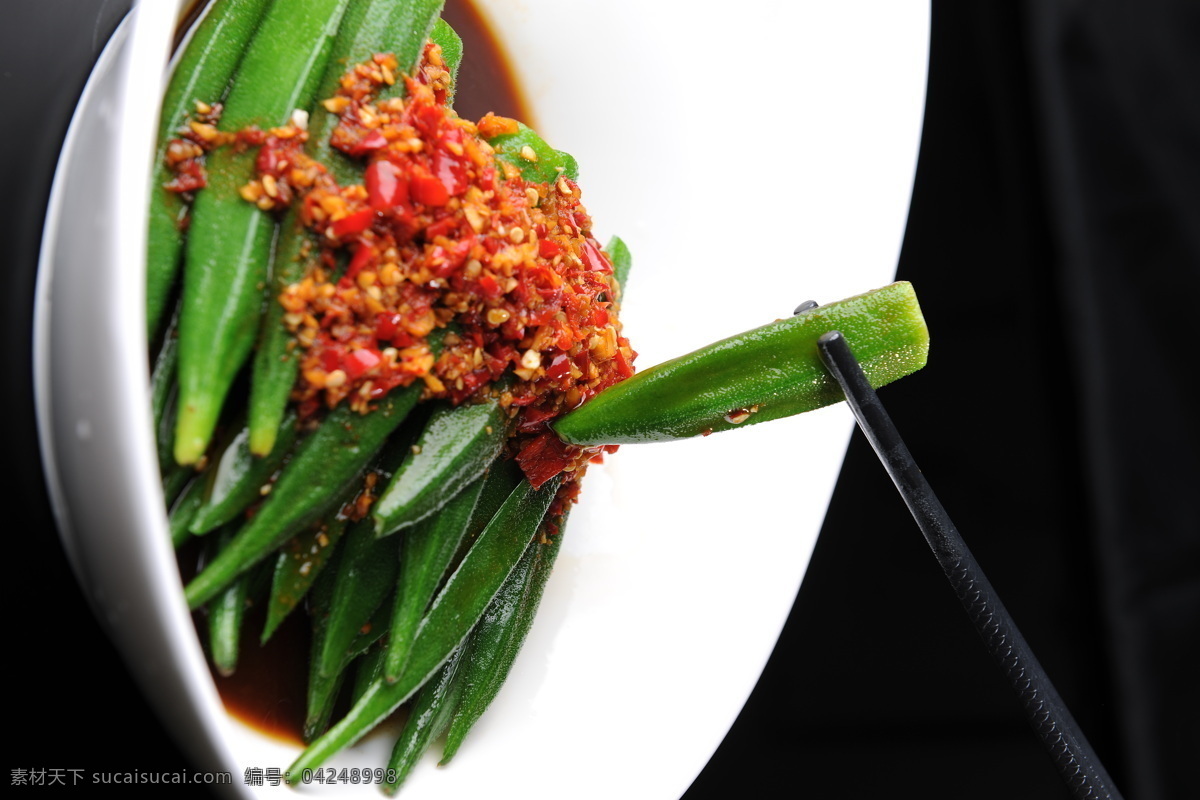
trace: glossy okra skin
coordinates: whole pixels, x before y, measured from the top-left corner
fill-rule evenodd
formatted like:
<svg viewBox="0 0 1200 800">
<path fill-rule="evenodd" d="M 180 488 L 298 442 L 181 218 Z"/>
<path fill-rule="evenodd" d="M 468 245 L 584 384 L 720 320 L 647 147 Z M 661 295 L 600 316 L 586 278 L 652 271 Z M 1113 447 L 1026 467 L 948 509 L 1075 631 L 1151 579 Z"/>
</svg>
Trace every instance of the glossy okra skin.
<svg viewBox="0 0 1200 800">
<path fill-rule="evenodd" d="M 161 324 L 177 274 L 184 243 L 182 224 L 187 207 L 180 195 L 162 188 L 172 177 L 166 163 L 167 147 L 178 129 L 194 111 L 197 101 L 212 103 L 221 99 L 270 0 L 216 0 L 197 25 L 174 69 L 165 92 L 159 123 L 158 140 L 152 183 L 147 252 L 147 338 L 153 338 Z"/>
<path fill-rule="evenodd" d="M 337 551 L 337 545 L 345 531 L 348 521 L 335 512 L 281 545 L 274 565 L 267 609 L 267 616 L 261 638 L 262 643 L 268 641 L 280 624 L 306 597 Z"/>
<path fill-rule="evenodd" d="M 348 491 L 353 490 L 360 474 L 415 405 L 421 394 L 421 384 L 391 392 L 370 414 L 360 414 L 343 405 L 331 412 L 314 432 L 301 442 L 261 507 L 240 531 L 231 544 L 189 584 L 185 591 L 190 608 L 195 608 L 204 603 L 242 572 L 269 555 L 281 544 L 326 512 L 343 502 Z"/>
<path fill-rule="evenodd" d="M 208 604 L 209 641 L 211 658 L 218 672 L 224 676 L 233 675 L 238 659 L 241 628 L 245 614 L 250 575 L 244 574 L 235 581 Z M 225 546 L 231 537 L 230 533 L 223 531 L 215 540 L 209 543 L 214 552 Z"/>
<path fill-rule="evenodd" d="M 262 489 L 282 464 L 297 438 L 295 413 L 288 413 L 281 422 L 279 432 L 280 446 L 268 456 L 260 458 L 251 454 L 249 447 L 249 429 L 243 429 L 232 439 L 210 471 L 205 501 L 194 517 L 190 526 L 193 533 L 202 534 L 234 520 L 253 503 L 261 498 Z"/>
<path fill-rule="evenodd" d="M 560 484 L 560 478 L 553 478 L 536 491 L 523 480 L 493 517 L 435 600 L 418 632 L 407 668 L 395 683 L 379 680 L 372 684 L 344 718 L 306 749 L 289 769 L 291 776 L 300 776 L 304 770 L 317 767 L 339 750 L 354 743 L 424 685 L 463 642 L 518 562 L 539 527 Z"/>
<path fill-rule="evenodd" d="M 342 21 L 309 118 L 307 154 L 326 166 L 340 186 L 362 181 L 362 164 L 330 146 L 330 137 L 340 118 L 319 102 L 335 95 L 343 74 L 354 65 L 368 60 L 377 52 L 393 51 L 402 70 L 411 73 L 420 57 L 425 42 L 442 8 L 443 0 L 357 0 L 349 6 Z M 281 221 L 267 298 L 254 360 L 249 407 L 250 450 L 260 457 L 271 452 L 297 375 L 299 351 L 291 347 L 291 336 L 283 323 L 284 309 L 276 299 L 288 285 L 302 279 L 308 267 L 307 253 L 312 249 L 313 237 L 300 221 L 297 209 L 290 207 Z"/>
<path fill-rule="evenodd" d="M 602 392 L 586 404 L 550 424 L 564 441 L 584 446 L 668 441 L 738 428 L 807 411 L 843 400 L 842 391 L 821 363 L 816 344 L 820 335 L 835 328 L 843 333 L 873 386 L 878 387 L 924 367 L 928 350 L 928 333 L 912 285 L 898 282 L 865 294 L 835 302 L 718 342 L 645 371 Z"/>
<path fill-rule="evenodd" d="M 384 536 L 418 522 L 433 514 L 486 471 L 499 453 L 509 434 L 509 416 L 496 398 L 487 399 L 471 406 L 454 407 L 445 404 L 434 412 L 410 455 L 400 467 L 373 507 L 376 534 Z"/>
<path fill-rule="evenodd" d="M 438 672 L 430 679 L 413 700 L 406 723 L 397 740 L 387 767 L 389 773 L 394 773 L 396 779 L 382 786 L 385 793 L 391 795 L 397 791 L 413 767 L 435 739 L 446 729 L 463 688 L 463 662 L 471 657 L 464 646 L 458 649 Z"/>
<path fill-rule="evenodd" d="M 342 668 L 344 655 L 364 625 L 395 589 L 399 564 L 398 553 L 400 542 L 393 540 L 377 540 L 369 520 L 361 520 L 350 526 L 342 545 L 342 554 L 338 564 L 324 645 L 318 656 L 318 670 L 327 677 Z"/>
<path fill-rule="evenodd" d="M 177 549 L 190 539 L 193 535 L 190 530 L 191 522 L 203 502 L 204 477 L 195 475 L 187 484 L 174 502 L 169 512 L 168 519 L 168 526 L 173 547 Z"/>
<path fill-rule="evenodd" d="M 275 226 L 273 217 L 240 197 L 239 189 L 254 177 L 255 151 L 223 146 L 210 153 L 207 161 L 208 185 L 196 195 L 188 231 L 180 328 L 178 380 L 180 391 L 174 450 L 176 460 L 183 465 L 197 462 L 204 453 L 233 380 L 252 349 L 256 335 Z M 330 44 L 348 0 L 277 0 L 270 6 L 244 57 L 222 113 L 220 128 L 231 133 L 254 125 L 266 129 L 286 123 L 295 109 L 309 107 L 328 58 Z"/>
<path fill-rule="evenodd" d="M 468 733 L 500 691 L 531 628 L 547 582 L 562 544 L 562 531 L 566 521 L 565 515 L 557 522 L 558 534 L 547 536 L 544 542 L 538 538 L 531 542 L 518 564 L 494 598 L 465 645 L 467 656 L 461 668 L 461 689 L 453 710 L 441 763 L 446 764 L 452 759 Z"/>
<path fill-rule="evenodd" d="M 486 475 L 460 493 L 435 516 L 420 523 L 402 534 L 401 568 L 384 672 L 386 682 L 395 683 L 404 672 L 423 619 L 447 570 L 464 548 L 474 542 L 521 482 L 523 475 L 515 461 L 501 457 L 492 464 Z"/>
<path fill-rule="evenodd" d="M 418 627 L 464 537 L 485 481 L 481 479 L 460 492 L 436 516 L 415 526 L 404 533 L 400 548 L 400 570 L 385 663 L 385 674 L 390 683 L 403 674 Z"/>
</svg>

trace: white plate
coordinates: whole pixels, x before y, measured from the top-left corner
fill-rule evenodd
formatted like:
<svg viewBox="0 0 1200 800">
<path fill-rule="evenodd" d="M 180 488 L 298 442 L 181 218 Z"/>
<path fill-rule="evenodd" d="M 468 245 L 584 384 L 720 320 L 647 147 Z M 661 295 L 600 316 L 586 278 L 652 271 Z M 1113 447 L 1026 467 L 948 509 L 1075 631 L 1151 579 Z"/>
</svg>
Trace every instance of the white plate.
<svg viewBox="0 0 1200 800">
<path fill-rule="evenodd" d="M 602 240 L 616 232 L 636 256 L 623 316 L 642 368 L 783 315 L 805 299 L 829 301 L 882 285 L 893 277 L 911 190 L 923 107 L 928 33 L 926 0 L 708 2 L 488 0 L 481 5 L 516 64 L 543 136 L 579 158 L 584 197 Z M 466 798 L 510 788 L 525 798 L 677 798 L 718 746 L 758 678 L 796 593 L 819 529 L 852 423 L 843 409 L 835 408 L 698 441 L 626 448 L 590 474 L 535 626 L 506 687 L 448 769 L 435 770 L 433 753 L 404 786 L 406 798 Z M 298 752 L 246 729 L 221 710 L 184 606 L 167 539 L 146 406 L 141 279 L 148 175 L 158 97 L 177 3 L 141 3 L 102 56 L 76 113 L 56 178 L 40 268 L 35 356 L 40 435 L 59 523 L 77 572 L 142 684 L 201 768 L 230 770 L 239 793 L 245 767 L 284 768 Z M 336 766 L 383 766 L 388 745 L 377 738 L 338 758 Z M 373 787 L 310 787 L 305 793 L 377 792 Z"/>
</svg>

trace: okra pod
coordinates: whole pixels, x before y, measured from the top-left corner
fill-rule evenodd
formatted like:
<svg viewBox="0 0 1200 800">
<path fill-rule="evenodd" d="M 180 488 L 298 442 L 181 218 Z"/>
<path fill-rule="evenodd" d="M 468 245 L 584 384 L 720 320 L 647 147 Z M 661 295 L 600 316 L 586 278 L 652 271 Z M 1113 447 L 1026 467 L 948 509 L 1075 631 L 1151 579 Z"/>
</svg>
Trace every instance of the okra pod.
<svg viewBox="0 0 1200 800">
<path fill-rule="evenodd" d="M 624 294 L 625 286 L 632 264 L 632 256 L 630 250 L 623 240 L 614 235 L 605 246 L 604 251 L 610 260 L 617 285 L 618 299 L 622 299 Z"/>
<path fill-rule="evenodd" d="M 193 112 L 197 101 L 211 103 L 221 99 L 240 62 L 270 0 L 216 0 L 198 23 L 184 51 L 174 68 L 165 93 L 159 121 L 158 142 L 152 181 L 147 250 L 147 337 L 152 340 L 160 325 L 176 279 L 184 243 L 182 226 L 187 209 L 181 195 L 163 188 L 173 177 L 167 165 L 167 149 L 177 130 Z"/>
<path fill-rule="evenodd" d="M 394 776 L 394 780 L 390 780 L 382 786 L 385 793 L 391 795 L 397 791 L 413 767 L 436 738 L 446 729 L 463 688 L 462 672 L 463 662 L 469 658 L 466 646 L 459 648 L 417 694 L 409 711 L 409 716 L 397 740 L 387 767 L 387 773 Z"/>
<path fill-rule="evenodd" d="M 815 409 L 843 400 L 842 391 L 820 362 L 816 339 L 828 330 L 841 330 L 873 386 L 881 386 L 924 367 L 928 350 L 928 332 L 911 283 L 898 282 L 874 291 L 826 305 L 730 338 L 648 369 L 602 392 L 586 404 L 551 423 L 553 430 L 566 442 L 584 446 L 666 441 L 733 429 Z"/>
<path fill-rule="evenodd" d="M 394 682 L 402 672 L 407 662 L 415 634 L 465 534 L 485 480 L 481 479 L 458 494 L 435 516 L 418 524 L 404 533 L 401 543 L 399 572 L 385 667 L 385 674 L 390 682 Z"/>
<path fill-rule="evenodd" d="M 290 769 L 290 776 L 300 776 L 304 769 L 315 768 L 343 747 L 351 745 L 413 694 L 438 670 L 462 643 L 518 561 L 536 532 L 561 482 L 557 476 L 535 491 L 526 480 L 517 487 L 488 524 L 434 602 L 419 630 L 407 668 L 394 684 L 381 679 L 371 686 L 345 717 L 304 751 Z"/>
<path fill-rule="evenodd" d="M 174 503 L 168 515 L 168 525 L 173 546 L 177 549 L 192 537 L 190 529 L 191 521 L 203 502 L 204 486 L 205 480 L 203 476 L 195 476 L 187 485 Z"/>
<path fill-rule="evenodd" d="M 462 689 L 449 726 L 446 743 L 440 763 L 445 765 L 452 759 L 469 731 L 495 698 L 506 679 L 531 627 L 562 541 L 562 532 L 566 519 L 565 514 L 557 523 L 559 532 L 543 541 L 536 539 L 531 542 L 522 558 L 488 608 L 465 646 L 469 655 L 462 667 Z"/>
<path fill-rule="evenodd" d="M 182 464 L 196 463 L 204 453 L 231 385 L 254 344 L 275 226 L 273 217 L 240 197 L 240 190 L 254 175 L 255 152 L 222 146 L 208 155 L 208 185 L 197 195 L 188 231 L 180 328 L 179 381 L 180 395 L 175 440 L 175 458 Z M 328 57 L 330 42 L 349 0 L 276 0 L 267 12 L 244 57 L 222 114 L 221 129 L 232 132 L 256 125 L 264 129 L 285 124 L 295 109 L 309 106 Z"/>
<path fill-rule="evenodd" d="M 208 605 L 208 613 L 210 652 L 213 663 L 219 674 L 226 676 L 233 675 L 237 664 L 241 629 L 245 614 L 250 574 L 243 574 Z M 226 546 L 231 537 L 230 533 L 223 531 L 212 544 L 214 552 Z"/>
<path fill-rule="evenodd" d="M 429 35 L 431 40 L 439 46 L 445 67 L 452 77 L 447 97 L 447 104 L 452 105 L 456 89 L 457 77 L 463 54 L 463 46 L 462 39 L 445 20 L 439 17 Z"/>
<path fill-rule="evenodd" d="M 231 544 L 187 586 L 186 595 L 191 609 L 200 606 L 243 571 L 267 556 L 281 544 L 331 508 L 336 507 L 364 469 L 417 402 L 423 389 L 419 384 L 390 393 L 370 414 L 360 414 L 343 405 L 331 412 L 316 430 L 301 442 L 261 507 L 239 532 Z"/>
<path fill-rule="evenodd" d="M 369 521 L 363 520 L 351 526 L 342 545 L 342 556 L 338 565 L 324 646 L 318 656 L 318 668 L 326 677 L 342 667 L 345 654 L 365 623 L 394 589 L 398 563 L 398 541 L 376 540 Z"/>
<path fill-rule="evenodd" d="M 259 457 L 272 452 L 291 389 L 297 377 L 299 352 L 290 347 L 292 337 L 283 324 L 283 307 L 276 299 L 289 284 L 302 280 L 308 265 L 305 256 L 313 237 L 300 222 L 297 209 L 290 208 L 282 220 L 272 268 L 266 310 L 263 315 L 253 367 L 249 406 L 250 450 Z M 361 0 L 348 7 L 333 45 L 332 54 L 316 95 L 319 101 L 334 96 L 345 70 L 369 59 L 374 53 L 392 50 L 403 70 L 411 73 L 444 2 L 437 0 Z M 314 105 L 309 118 L 307 154 L 326 165 L 339 184 L 344 185 L 361 181 L 362 164 L 330 146 L 330 137 L 340 118 L 319 102 Z"/>
<path fill-rule="evenodd" d="M 405 460 L 373 507 L 376 534 L 383 536 L 427 518 L 481 475 L 495 459 L 507 438 L 510 426 L 507 412 L 496 398 L 489 398 L 480 403 L 464 407 L 441 406 L 433 414 L 417 441 L 411 456 Z"/>
<path fill-rule="evenodd" d="M 191 522 L 191 531 L 196 534 L 203 534 L 233 520 L 261 497 L 263 488 L 282 464 L 297 439 L 295 412 L 286 415 L 280 424 L 279 439 L 280 446 L 268 456 L 260 458 L 250 454 L 248 429 L 243 429 L 234 437 L 213 466 L 206 499 Z"/>
<path fill-rule="evenodd" d="M 267 617 L 261 639 L 262 644 L 267 641 L 285 618 L 305 597 L 330 561 L 347 526 L 347 520 L 335 514 L 330 518 L 316 524 L 284 543 L 279 549 L 272 575 L 272 582 L 267 609 Z"/>
</svg>

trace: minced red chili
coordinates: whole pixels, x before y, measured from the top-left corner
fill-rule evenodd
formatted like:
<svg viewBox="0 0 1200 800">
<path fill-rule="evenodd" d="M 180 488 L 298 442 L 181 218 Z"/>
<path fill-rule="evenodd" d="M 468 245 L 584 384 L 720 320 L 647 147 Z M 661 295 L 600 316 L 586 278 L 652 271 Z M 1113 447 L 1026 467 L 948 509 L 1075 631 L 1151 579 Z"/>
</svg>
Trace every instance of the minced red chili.
<svg viewBox="0 0 1200 800">
<path fill-rule="evenodd" d="M 535 487 L 563 471 L 578 475 L 607 448 L 584 449 L 564 444 L 547 428 L 550 420 L 633 373 L 634 352 L 621 332 L 611 263 L 594 237 L 578 184 L 563 175 L 550 184 L 526 183 L 516 167 L 498 159 L 483 135 L 517 130 L 515 121 L 489 115 L 477 124 L 460 118 L 445 104 L 449 78 L 432 42 L 416 77 L 396 76 L 396 61 L 384 54 L 348 71 L 336 96 L 325 100 L 325 107 L 341 117 L 330 144 L 348 155 L 366 160 L 362 183 L 340 186 L 325 168 L 303 154 L 306 133 L 297 125 L 273 130 L 263 137 L 257 160 L 257 178 L 241 190 L 245 199 L 267 209 L 299 202 L 299 216 L 316 234 L 322 252 L 307 276 L 281 293 L 286 323 L 303 350 L 299 380 L 292 395 L 303 418 L 346 401 L 362 413 L 392 389 L 423 380 L 426 396 L 462 403 L 492 391 L 515 418 L 514 455 Z M 376 100 L 378 87 L 398 79 L 406 82 L 406 98 Z M 436 359 L 426 339 L 432 331 L 453 325 Z M 499 390 L 495 382 L 509 370 L 519 379 Z M 560 494 L 560 503 L 574 496 L 573 485 Z"/>
</svg>

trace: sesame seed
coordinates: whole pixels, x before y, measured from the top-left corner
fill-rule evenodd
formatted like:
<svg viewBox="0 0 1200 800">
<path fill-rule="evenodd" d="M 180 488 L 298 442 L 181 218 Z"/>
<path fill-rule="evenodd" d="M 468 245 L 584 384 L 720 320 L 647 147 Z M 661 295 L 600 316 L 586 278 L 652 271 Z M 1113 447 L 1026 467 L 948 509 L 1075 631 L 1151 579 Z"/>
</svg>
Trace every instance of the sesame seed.
<svg viewBox="0 0 1200 800">
<path fill-rule="evenodd" d="M 524 145 L 520 152 L 521 157 L 525 160 L 536 163 L 538 160 L 538 155 L 530 145 Z"/>
</svg>

